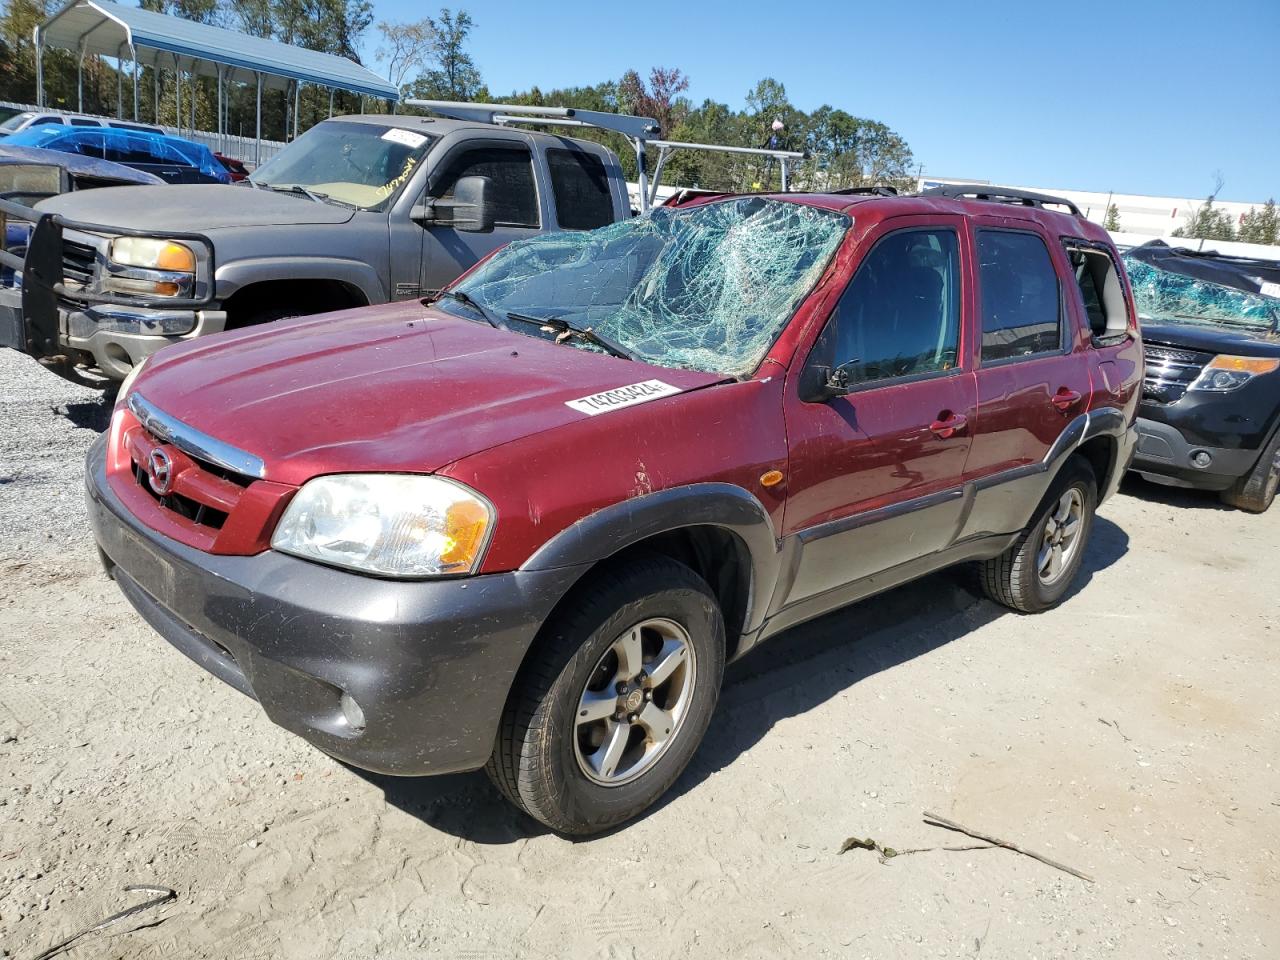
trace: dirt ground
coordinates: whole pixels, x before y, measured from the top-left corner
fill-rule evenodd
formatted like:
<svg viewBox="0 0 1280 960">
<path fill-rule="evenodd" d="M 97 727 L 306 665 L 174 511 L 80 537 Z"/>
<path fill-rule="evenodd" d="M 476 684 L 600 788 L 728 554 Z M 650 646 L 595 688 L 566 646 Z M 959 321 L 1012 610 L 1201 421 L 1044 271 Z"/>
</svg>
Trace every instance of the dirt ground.
<svg viewBox="0 0 1280 960">
<path fill-rule="evenodd" d="M 70 957 L 345 958 L 997 957 L 1270 958 L 1280 956 L 1280 669 L 1276 604 L 1280 508 L 1261 518 L 1219 509 L 1214 499 L 1132 482 L 1100 513 L 1079 588 L 1061 608 L 1035 618 L 1013 615 L 976 596 L 959 573 L 941 574 L 789 632 L 733 667 L 707 741 L 668 799 L 639 822 L 596 840 L 573 843 L 547 833 L 507 808 L 481 774 L 425 780 L 384 779 L 346 768 L 269 723 L 256 705 L 190 663 L 147 628 L 98 569 L 79 501 L 80 457 L 105 418 L 92 397 L 9 355 L 0 361 L 0 880 L 0 955 L 28 960 L 78 930 L 151 896 L 124 886 L 154 883 L 177 890 L 177 899 L 77 941 Z M 1010 840 L 1095 877 L 1090 884 L 1009 850 L 930 851 L 881 860 L 869 850 L 836 851 L 852 835 L 900 850 L 976 843 L 921 822 L 926 810 Z"/>
</svg>

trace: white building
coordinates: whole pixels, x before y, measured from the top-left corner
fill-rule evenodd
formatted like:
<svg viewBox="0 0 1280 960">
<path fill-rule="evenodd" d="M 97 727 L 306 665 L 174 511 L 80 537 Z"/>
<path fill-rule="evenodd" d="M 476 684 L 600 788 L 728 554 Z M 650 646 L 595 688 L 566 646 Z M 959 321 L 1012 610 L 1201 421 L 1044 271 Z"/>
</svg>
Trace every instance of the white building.
<svg viewBox="0 0 1280 960">
<path fill-rule="evenodd" d="M 1173 231 L 1186 224 L 1189 215 L 1204 202 L 1204 198 L 1168 197 L 1085 191 L 1052 187 L 1020 186 L 1018 188 L 1062 197 L 1075 203 L 1089 220 L 1103 223 L 1109 203 L 1116 205 L 1122 234 L 1147 238 L 1168 237 Z M 1215 208 L 1223 210 L 1230 214 L 1238 227 L 1240 219 L 1252 208 L 1261 209 L 1264 201 L 1245 203 L 1229 201 L 1215 201 Z M 988 185 L 991 181 L 948 178 L 927 176 L 919 179 L 919 189 L 946 184 L 976 183 Z"/>
</svg>

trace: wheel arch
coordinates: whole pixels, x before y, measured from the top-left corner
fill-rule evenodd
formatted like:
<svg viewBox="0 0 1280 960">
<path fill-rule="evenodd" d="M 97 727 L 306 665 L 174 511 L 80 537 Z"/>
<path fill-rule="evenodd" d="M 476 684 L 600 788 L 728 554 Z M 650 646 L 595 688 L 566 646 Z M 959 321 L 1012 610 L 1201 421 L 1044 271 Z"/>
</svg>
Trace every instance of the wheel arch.
<svg viewBox="0 0 1280 960">
<path fill-rule="evenodd" d="M 351 282 L 334 279 L 280 279 L 256 281 L 240 288 L 223 302 L 228 316 L 227 329 L 234 329 L 249 325 L 254 315 L 278 306 L 296 306 L 302 315 L 340 310 L 369 305 L 369 300 L 364 291 Z"/>
</svg>

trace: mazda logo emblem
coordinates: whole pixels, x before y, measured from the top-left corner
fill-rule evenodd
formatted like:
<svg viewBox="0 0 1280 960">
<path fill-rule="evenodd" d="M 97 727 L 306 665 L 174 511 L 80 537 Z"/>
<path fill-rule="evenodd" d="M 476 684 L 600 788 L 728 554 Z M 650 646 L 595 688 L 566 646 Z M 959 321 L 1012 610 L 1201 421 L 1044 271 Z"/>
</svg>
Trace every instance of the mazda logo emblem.
<svg viewBox="0 0 1280 960">
<path fill-rule="evenodd" d="M 173 466 L 172 459 L 166 451 L 160 448 L 151 450 L 148 460 L 149 481 L 152 488 L 156 493 L 162 496 L 166 495 L 171 491 L 173 480 Z"/>
</svg>

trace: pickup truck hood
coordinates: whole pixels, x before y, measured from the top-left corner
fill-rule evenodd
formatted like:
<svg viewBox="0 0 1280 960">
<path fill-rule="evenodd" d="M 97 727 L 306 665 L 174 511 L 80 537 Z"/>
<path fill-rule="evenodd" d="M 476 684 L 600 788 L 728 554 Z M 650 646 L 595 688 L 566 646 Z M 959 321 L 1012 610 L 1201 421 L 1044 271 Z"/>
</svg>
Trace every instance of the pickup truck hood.
<svg viewBox="0 0 1280 960">
<path fill-rule="evenodd" d="M 302 196 L 221 184 L 124 187 L 69 193 L 45 200 L 36 205 L 37 211 L 62 214 L 66 219 L 103 226 L 155 231 L 162 236 L 166 231 L 195 232 L 233 227 L 338 224 L 348 222 L 356 211 L 335 204 L 314 201 Z"/>
<path fill-rule="evenodd" d="M 1142 333 L 1144 341 L 1174 345 L 1212 353 L 1262 357 L 1280 357 L 1280 342 L 1260 331 L 1256 334 L 1223 326 L 1204 326 L 1184 324 L 1163 324 L 1156 322 L 1143 322 Z"/>
<path fill-rule="evenodd" d="M 587 417 L 566 402 L 654 379 L 684 392 L 726 380 L 722 375 L 655 367 L 506 331 L 430 309 L 414 302 L 276 322 L 266 327 L 200 339 L 170 347 L 154 357 L 132 388 L 154 406 L 200 431 L 264 459 L 267 479 L 297 485 L 319 474 L 347 472 L 431 472 L 481 450 Z M 674 395 L 650 401 L 658 405 L 679 402 Z"/>
</svg>

